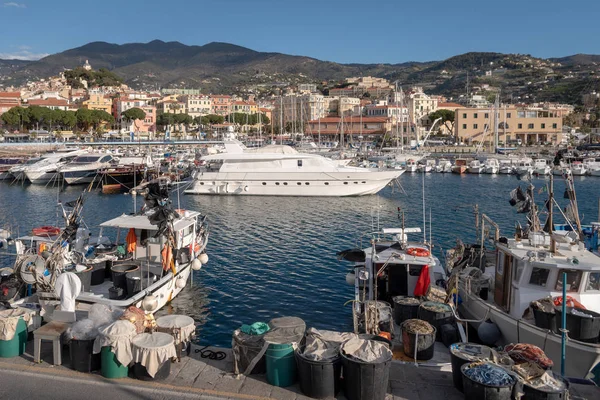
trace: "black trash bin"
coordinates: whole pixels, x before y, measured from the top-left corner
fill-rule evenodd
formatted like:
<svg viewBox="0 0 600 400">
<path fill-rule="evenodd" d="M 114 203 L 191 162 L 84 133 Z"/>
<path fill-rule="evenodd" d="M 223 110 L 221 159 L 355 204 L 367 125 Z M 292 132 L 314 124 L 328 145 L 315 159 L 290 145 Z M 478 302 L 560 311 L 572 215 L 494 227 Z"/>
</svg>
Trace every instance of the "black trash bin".
<svg viewBox="0 0 600 400">
<path fill-rule="evenodd" d="M 436 341 L 442 341 L 441 332 L 441 326 L 445 324 L 454 324 L 454 318 L 451 307 L 447 304 L 438 302 L 428 301 L 421 304 L 418 311 L 418 318 L 422 320 L 426 321 L 436 328 Z"/>
<path fill-rule="evenodd" d="M 111 269 L 111 272 L 113 284 L 114 287 L 121 288 L 125 291 L 127 290 L 126 274 L 129 272 L 138 271 L 140 267 L 136 264 L 128 263 L 124 263 L 122 264 L 114 264 Z"/>
<path fill-rule="evenodd" d="M 566 327 L 569 332 L 568 334 L 571 339 L 573 339 L 589 343 L 598 343 L 600 336 L 600 314 L 593 311 L 579 309 L 572 307 L 566 307 Z M 557 325 L 562 324 L 562 306 L 557 306 L 556 311 Z"/>
<path fill-rule="evenodd" d="M 436 336 L 436 328 L 427 322 L 419 319 L 411 319 L 403 322 L 401 326 L 402 336 L 403 351 L 405 355 L 414 359 L 416 355 L 416 360 L 429 360 L 434 357 Z"/>
<path fill-rule="evenodd" d="M 146 381 L 163 380 L 170 376 L 171 366 L 171 360 L 169 359 L 162 363 L 158 369 L 154 377 L 148 374 L 146 367 L 139 363 L 134 363 L 132 367 L 132 372 L 135 378 L 139 380 Z"/>
<path fill-rule="evenodd" d="M 142 288 L 145 288 L 152 284 L 157 280 L 157 276 L 151 272 L 145 271 L 141 272 L 137 271 L 129 272 L 126 274 L 127 294 L 130 297 L 136 294 L 142 290 Z"/>
<path fill-rule="evenodd" d="M 343 368 L 343 378 L 344 394 L 348 400 L 384 400 L 386 396 L 389 379 L 389 372 L 392 361 L 392 352 L 388 349 L 388 354 L 384 360 L 376 362 L 366 362 L 345 353 L 344 348 L 355 339 L 352 339 L 342 345 L 341 352 L 341 357 Z M 378 343 L 378 345 L 388 348 L 384 344 Z"/>
<path fill-rule="evenodd" d="M 106 272 L 106 260 L 102 259 L 96 259 L 89 261 L 87 265 L 92 267 L 93 269 L 91 277 L 91 285 L 94 286 L 104 283 Z"/>
<path fill-rule="evenodd" d="M 87 373 L 99 370 L 101 363 L 100 353 L 96 354 L 93 354 L 93 349 L 94 339 L 82 340 L 72 339 L 70 342 L 70 353 L 71 365 L 74 370 Z"/>
<path fill-rule="evenodd" d="M 509 400 L 512 398 L 513 388 L 516 382 L 515 378 L 511 376 L 499 366 L 489 363 L 484 363 L 484 367 L 488 366 L 498 373 L 492 374 L 485 372 L 480 373 L 477 379 L 469 377 L 466 371 L 471 368 L 472 364 L 466 363 L 461 368 L 461 372 L 463 379 L 463 391 L 465 400 Z M 501 383 L 498 382 L 497 375 L 504 373 L 511 378 Z"/>
<path fill-rule="evenodd" d="M 487 346 L 468 342 L 466 343 L 455 343 L 450 346 L 451 363 L 454 387 L 463 393 L 463 381 L 461 369 L 462 365 L 475 361 L 480 361 L 486 359 L 492 359 L 492 350 Z"/>
<path fill-rule="evenodd" d="M 303 394 L 309 397 L 319 399 L 335 397 L 339 391 L 342 366 L 341 359 L 339 355 L 335 358 L 322 360 L 314 360 L 303 355 L 303 352 L 300 348 L 295 351 L 295 355 L 300 386 Z"/>
<path fill-rule="evenodd" d="M 397 325 L 401 325 L 405 320 L 417 318 L 419 308 L 421 301 L 414 297 L 401 296 L 397 296 L 393 298 L 394 310 L 394 320 Z"/>
<path fill-rule="evenodd" d="M 252 362 L 260 353 L 265 343 L 264 338 L 264 334 L 260 335 L 249 335 L 242 332 L 238 328 L 233 334 L 232 348 L 235 356 L 234 359 L 234 367 L 236 372 L 243 375 Z M 263 355 L 255 364 L 255 365 L 249 374 L 264 374 L 266 371 L 266 360 L 264 354 Z"/>
<path fill-rule="evenodd" d="M 569 388 L 569 381 L 553 373 L 551 377 L 555 381 L 552 385 L 544 384 L 543 383 L 535 386 L 525 383 L 522 385 L 523 399 L 530 400 L 564 400 L 568 398 Z"/>
<path fill-rule="evenodd" d="M 81 292 L 90 292 L 91 283 L 92 279 L 93 267 L 85 265 L 78 265 L 70 271 L 76 274 L 79 278 L 81 282 Z"/>
</svg>

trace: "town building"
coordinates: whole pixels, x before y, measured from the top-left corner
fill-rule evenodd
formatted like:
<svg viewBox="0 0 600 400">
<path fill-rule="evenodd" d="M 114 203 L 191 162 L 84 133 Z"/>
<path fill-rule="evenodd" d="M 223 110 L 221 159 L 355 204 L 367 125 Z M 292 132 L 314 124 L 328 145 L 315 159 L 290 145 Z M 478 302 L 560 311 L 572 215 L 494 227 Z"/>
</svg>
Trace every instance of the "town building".
<svg viewBox="0 0 600 400">
<path fill-rule="evenodd" d="M 189 115 L 194 118 L 204 116 L 212 113 L 212 100 L 210 96 L 206 95 L 183 95 L 178 97 L 179 101 L 184 104 L 185 112 Z"/>
<path fill-rule="evenodd" d="M 119 126 L 122 131 L 131 132 L 148 133 L 156 131 L 156 119 L 157 107 L 150 105 L 144 100 L 132 99 L 125 97 L 121 97 L 113 100 L 113 116 L 115 119 L 115 123 Z M 132 108 L 139 108 L 146 113 L 144 120 L 127 121 L 122 117 L 122 113 Z"/>
<path fill-rule="evenodd" d="M 82 102 L 82 107 L 92 110 L 99 110 L 104 111 L 110 114 L 112 110 L 112 106 L 113 102 L 111 98 L 104 95 L 98 94 L 91 94 L 88 99 Z"/>
<path fill-rule="evenodd" d="M 232 107 L 232 97 L 228 95 L 209 95 L 212 101 L 212 105 L 211 114 L 213 114 L 225 116 L 231 113 Z"/>
<path fill-rule="evenodd" d="M 518 141 L 524 144 L 544 144 L 548 143 L 556 145 L 562 141 L 562 118 L 552 111 L 542 111 L 516 107 L 512 105 L 498 107 L 498 142 L 508 144 Z M 455 120 L 454 129 L 458 141 L 466 143 L 481 142 L 493 143 L 494 125 L 494 108 L 456 108 L 455 113 Z"/>
<path fill-rule="evenodd" d="M 361 141 L 375 141 L 392 131 L 392 122 L 390 118 L 380 117 L 373 117 L 353 116 L 351 117 L 326 117 L 315 120 L 308 121 L 305 128 L 305 134 L 314 136 L 319 135 L 322 141 L 339 141 L 343 133 L 345 143 L 351 142 L 358 143 Z"/>
<path fill-rule="evenodd" d="M 413 124 L 421 124 L 424 117 L 426 117 L 437 109 L 438 97 L 425 94 L 422 87 L 414 87 L 409 90 L 407 95 L 405 98 L 407 107 L 408 107 L 410 118 L 410 122 Z"/>
<path fill-rule="evenodd" d="M 54 110 L 63 110 L 65 111 L 71 109 L 70 104 L 64 99 L 46 98 L 48 99 L 30 99 L 26 102 L 28 106 L 36 106 L 45 107 Z"/>
</svg>

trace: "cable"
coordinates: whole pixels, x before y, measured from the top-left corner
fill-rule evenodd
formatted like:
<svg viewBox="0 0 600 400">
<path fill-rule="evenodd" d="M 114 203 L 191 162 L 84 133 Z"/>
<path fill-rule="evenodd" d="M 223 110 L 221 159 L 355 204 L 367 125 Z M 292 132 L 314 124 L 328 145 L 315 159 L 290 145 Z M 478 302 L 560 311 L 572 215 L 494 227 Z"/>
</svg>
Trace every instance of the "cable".
<svg viewBox="0 0 600 400">
<path fill-rule="evenodd" d="M 221 351 L 216 351 L 210 350 L 207 348 L 211 346 L 206 346 L 200 349 L 195 349 L 195 353 L 200 353 L 202 359 L 203 358 L 207 358 L 210 360 L 224 360 L 227 356 L 225 352 Z"/>
</svg>

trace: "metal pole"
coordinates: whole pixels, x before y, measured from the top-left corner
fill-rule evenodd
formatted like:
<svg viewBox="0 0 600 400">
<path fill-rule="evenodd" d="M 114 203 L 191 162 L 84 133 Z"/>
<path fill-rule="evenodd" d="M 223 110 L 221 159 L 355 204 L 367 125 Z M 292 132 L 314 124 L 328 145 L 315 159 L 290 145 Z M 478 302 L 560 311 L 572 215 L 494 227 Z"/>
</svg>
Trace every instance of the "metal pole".
<svg viewBox="0 0 600 400">
<path fill-rule="evenodd" d="M 561 351 L 561 376 L 564 377 L 565 375 L 566 347 L 567 334 L 566 327 L 566 305 L 567 301 L 566 297 L 566 289 L 567 273 L 563 271 L 562 281 L 563 279 L 562 296 L 562 327 L 561 332 L 562 330 Z"/>
</svg>

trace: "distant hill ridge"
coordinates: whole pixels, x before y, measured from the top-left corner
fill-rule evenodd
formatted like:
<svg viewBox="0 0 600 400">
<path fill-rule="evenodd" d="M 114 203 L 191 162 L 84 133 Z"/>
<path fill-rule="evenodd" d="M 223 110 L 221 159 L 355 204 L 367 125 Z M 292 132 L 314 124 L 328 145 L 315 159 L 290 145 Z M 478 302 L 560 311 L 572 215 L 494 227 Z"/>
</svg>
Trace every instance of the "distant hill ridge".
<svg viewBox="0 0 600 400">
<path fill-rule="evenodd" d="M 114 44 L 105 42 L 93 42 L 30 62 L 13 60 L 0 60 L 0 85 L 17 85 L 29 80 L 49 77 L 83 64 L 87 58 L 94 69 L 107 68 L 123 78 L 132 87 L 143 89 L 162 87 L 200 87 L 204 92 L 229 93 L 268 90 L 273 87 L 304 82 L 338 81 L 351 76 L 376 76 L 399 82 L 403 85 L 421 85 L 429 92 L 455 97 L 465 93 L 467 76 L 471 85 L 487 85 L 500 88 L 503 95 L 537 100 L 576 101 L 581 94 L 569 88 L 600 90 L 597 79 L 593 79 L 596 70 L 600 76 L 600 55 L 577 54 L 562 58 L 542 59 L 526 55 L 485 52 L 472 52 L 452 57 L 442 61 L 400 63 L 396 64 L 343 64 L 302 56 L 296 56 L 272 52 L 260 52 L 229 43 L 213 42 L 201 46 L 155 40 L 147 43 Z M 484 75 L 487 70 L 501 71 L 501 74 Z M 567 79 L 573 79 L 573 86 Z"/>
</svg>

